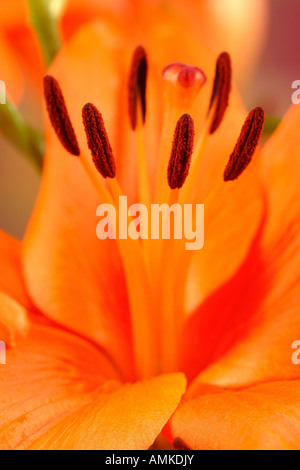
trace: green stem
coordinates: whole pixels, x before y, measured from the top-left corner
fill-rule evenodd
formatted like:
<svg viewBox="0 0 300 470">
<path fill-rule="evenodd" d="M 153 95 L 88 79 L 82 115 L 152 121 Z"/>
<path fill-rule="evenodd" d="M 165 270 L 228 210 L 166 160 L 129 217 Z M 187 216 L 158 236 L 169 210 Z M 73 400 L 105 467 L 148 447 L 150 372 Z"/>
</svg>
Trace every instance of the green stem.
<svg viewBox="0 0 300 470">
<path fill-rule="evenodd" d="M 53 60 L 61 48 L 61 40 L 56 16 L 51 9 L 51 0 L 28 0 L 31 17 L 31 23 L 37 33 L 42 49 L 45 61 L 47 66 L 50 66 Z"/>
<path fill-rule="evenodd" d="M 0 130 L 6 139 L 26 156 L 28 159 L 36 168 L 40 172 L 42 171 L 44 150 L 44 140 L 42 134 L 27 124 L 14 104 L 7 100 L 7 104 L 0 104 Z"/>
</svg>

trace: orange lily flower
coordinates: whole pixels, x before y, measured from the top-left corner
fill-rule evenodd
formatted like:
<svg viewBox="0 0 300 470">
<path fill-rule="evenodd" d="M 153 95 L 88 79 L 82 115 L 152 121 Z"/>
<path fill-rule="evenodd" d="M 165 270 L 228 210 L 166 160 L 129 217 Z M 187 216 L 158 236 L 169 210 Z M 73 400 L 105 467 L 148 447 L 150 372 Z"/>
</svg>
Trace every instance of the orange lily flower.
<svg viewBox="0 0 300 470">
<path fill-rule="evenodd" d="M 93 22 L 74 34 L 49 71 L 62 88 L 81 151 L 80 157 L 70 157 L 47 123 L 47 152 L 41 191 L 26 237 L 22 245 L 1 232 L 0 335 L 8 346 L 6 366 L 1 366 L 0 389 L 2 404 L 0 415 L 0 440 L 2 449 L 149 449 L 156 439 L 157 445 L 196 449 L 300 449 L 299 402 L 299 371 L 291 362 L 291 345 L 299 332 L 299 211 L 296 160 L 300 151 L 297 127 L 300 111 L 294 107 L 269 142 L 257 152 L 251 166 L 234 182 L 224 182 L 222 176 L 246 115 L 234 91 L 222 127 L 196 144 L 190 174 L 182 189 L 174 193 L 183 203 L 206 202 L 206 241 L 203 250 L 191 256 L 181 244 L 170 241 L 162 248 L 160 240 L 140 245 L 139 241 L 96 240 L 96 207 L 107 197 L 109 187 L 113 195 L 122 189 L 132 202 L 148 198 L 139 181 L 146 182 L 149 174 L 151 195 L 156 190 L 160 202 L 168 201 L 167 168 L 175 125 L 183 112 L 194 116 L 196 139 L 207 122 L 206 113 L 214 76 L 213 62 L 206 52 L 191 46 L 196 41 L 189 31 L 176 42 L 181 30 L 186 31 L 183 21 L 174 16 L 171 22 L 160 16 L 160 28 L 155 29 L 145 44 L 147 50 L 156 52 L 149 60 L 150 66 L 147 99 L 147 119 L 143 136 L 142 114 L 138 114 L 136 134 L 131 130 L 127 110 L 127 81 L 132 52 L 136 44 L 113 24 Z M 90 101 L 101 109 L 116 160 L 117 177 L 107 186 L 92 164 L 81 119 L 82 106 Z M 203 66 L 208 77 L 206 87 L 202 71 L 193 67 L 188 69 L 193 79 L 177 80 L 178 63 L 167 67 L 161 80 L 161 69 L 174 60 Z M 144 147 L 147 152 L 149 173 L 145 175 L 143 163 Z M 163 41 L 166 34 L 172 47 Z"/>
</svg>

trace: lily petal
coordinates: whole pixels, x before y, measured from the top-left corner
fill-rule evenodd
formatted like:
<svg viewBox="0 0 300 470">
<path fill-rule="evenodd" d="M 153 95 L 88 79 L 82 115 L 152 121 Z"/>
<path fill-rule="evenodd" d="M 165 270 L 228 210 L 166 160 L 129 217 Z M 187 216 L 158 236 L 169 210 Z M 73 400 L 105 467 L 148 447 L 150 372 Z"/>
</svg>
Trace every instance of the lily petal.
<svg viewBox="0 0 300 470">
<path fill-rule="evenodd" d="M 24 281 L 22 277 L 20 257 L 21 251 L 21 243 L 0 230 L 0 266 L 1 270 L 0 283 L 0 291 L 11 297 L 26 308 L 33 309 L 32 303 L 29 299 L 25 288 Z"/>
<path fill-rule="evenodd" d="M 1 397 L 0 414 L 0 450 L 11 450 L 17 448 L 26 448 L 38 437 L 40 433 L 45 431 L 64 415 L 87 402 L 89 394 L 97 388 L 110 381 L 115 382 L 119 377 L 110 362 L 102 352 L 85 341 L 44 321 L 40 318 L 31 316 L 32 323 L 29 334 L 23 339 L 18 341 L 17 347 L 7 350 L 7 364 L 0 369 L 0 393 Z"/>
<path fill-rule="evenodd" d="M 9 44 L 8 40 L 0 29 L 0 54 L 2 63 L 0 80 L 4 82 L 6 86 L 6 90 L 12 97 L 15 101 L 19 100 L 24 88 L 24 83 L 20 67 L 15 57 L 14 52 Z M 1 96 L 2 99 L 2 93 Z"/>
<path fill-rule="evenodd" d="M 29 320 L 25 308 L 23 307 L 11 298 L 2 292 L 0 292 L 0 339 L 5 342 L 6 346 L 15 347 L 17 338 L 21 336 L 25 336 L 28 332 L 29 328 Z"/>
<path fill-rule="evenodd" d="M 196 450 L 299 450 L 300 446 L 300 382 L 296 381 L 269 383 L 238 391 L 216 390 L 199 389 L 197 397 L 183 402 L 172 418 L 168 428 L 173 440 L 180 438 L 188 448 Z"/>
<path fill-rule="evenodd" d="M 15 102 L 21 97 L 24 87 L 28 85 L 28 78 L 32 81 L 34 86 L 32 91 L 41 90 L 41 81 L 44 68 L 38 44 L 33 30 L 30 26 L 28 6 L 26 0 L 2 0 L 1 5 L 0 32 L 1 41 L 0 46 L 2 62 L 1 79 L 5 80 L 9 91 Z"/>
<path fill-rule="evenodd" d="M 108 393 L 95 393 L 92 403 L 76 411 L 64 419 L 31 446 L 31 450 L 146 450 L 151 446 L 178 405 L 186 387 L 186 382 L 182 373 L 162 376 L 143 382 L 130 385 L 128 384 Z"/>
</svg>

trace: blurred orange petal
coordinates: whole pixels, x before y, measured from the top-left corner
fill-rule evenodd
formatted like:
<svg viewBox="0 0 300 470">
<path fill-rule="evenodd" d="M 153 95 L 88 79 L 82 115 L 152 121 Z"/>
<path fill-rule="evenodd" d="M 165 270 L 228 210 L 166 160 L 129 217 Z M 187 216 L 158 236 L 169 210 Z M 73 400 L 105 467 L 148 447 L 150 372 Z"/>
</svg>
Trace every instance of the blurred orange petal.
<svg viewBox="0 0 300 470">
<path fill-rule="evenodd" d="M 11 297 L 26 308 L 30 308 L 32 305 L 27 295 L 21 269 L 20 255 L 21 253 L 21 243 L 0 230 L 0 267 L 1 271 L 0 282 L 0 291 Z"/>
<path fill-rule="evenodd" d="M 44 68 L 38 42 L 34 32 L 30 24 L 28 6 L 26 0 L 1 0 L 1 7 L 0 30 L 0 49 L 2 61 L 1 75 L 0 79 L 5 79 L 9 92 L 16 102 L 22 95 L 25 86 L 29 81 L 33 82 L 34 88 L 40 91 L 41 87 L 40 83 L 44 72 Z"/>
<path fill-rule="evenodd" d="M 19 100 L 24 88 L 24 82 L 22 73 L 20 65 L 16 59 L 15 54 L 13 48 L 9 44 L 6 37 L 2 34 L 0 29 L 0 47 L 1 67 L 1 71 L 0 80 L 4 82 L 6 86 L 7 92 L 15 101 Z"/>
</svg>

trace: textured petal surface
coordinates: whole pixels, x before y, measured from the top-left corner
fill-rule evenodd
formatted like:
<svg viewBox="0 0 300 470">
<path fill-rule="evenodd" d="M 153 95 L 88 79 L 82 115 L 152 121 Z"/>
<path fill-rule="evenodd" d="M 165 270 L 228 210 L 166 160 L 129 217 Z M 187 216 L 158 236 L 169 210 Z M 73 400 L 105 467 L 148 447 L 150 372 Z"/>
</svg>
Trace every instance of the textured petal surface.
<svg viewBox="0 0 300 470">
<path fill-rule="evenodd" d="M 211 390 L 204 388 L 199 388 L 197 397 L 184 401 L 172 418 L 169 430 L 173 439 L 180 438 L 188 448 L 199 450 L 299 450 L 300 446 L 300 381 L 292 382 L 277 382 L 265 384 L 239 391 Z"/>
<path fill-rule="evenodd" d="M 0 414 L 0 450 L 9 450 L 17 448 L 26 448 L 61 417 L 89 400 L 88 395 L 108 381 L 116 381 L 118 377 L 110 362 L 98 349 L 79 338 L 44 322 L 38 317 L 31 317 L 32 322 L 29 334 L 23 339 L 18 341 L 17 347 L 7 350 L 7 364 L 0 367 L 0 393 L 1 397 Z"/>
<path fill-rule="evenodd" d="M 184 376 L 180 374 L 174 374 L 157 377 L 144 382 L 133 384 L 128 384 L 107 393 L 96 392 L 93 397 L 92 403 L 75 412 L 64 419 L 31 446 L 32 450 L 147 450 L 152 444 L 178 405 L 185 390 L 186 382 Z"/>
<path fill-rule="evenodd" d="M 28 333 L 29 327 L 29 320 L 25 308 L 23 307 L 10 297 L 0 291 L 0 340 L 5 342 L 6 346 L 15 346 L 18 338 L 24 336 Z"/>
</svg>

